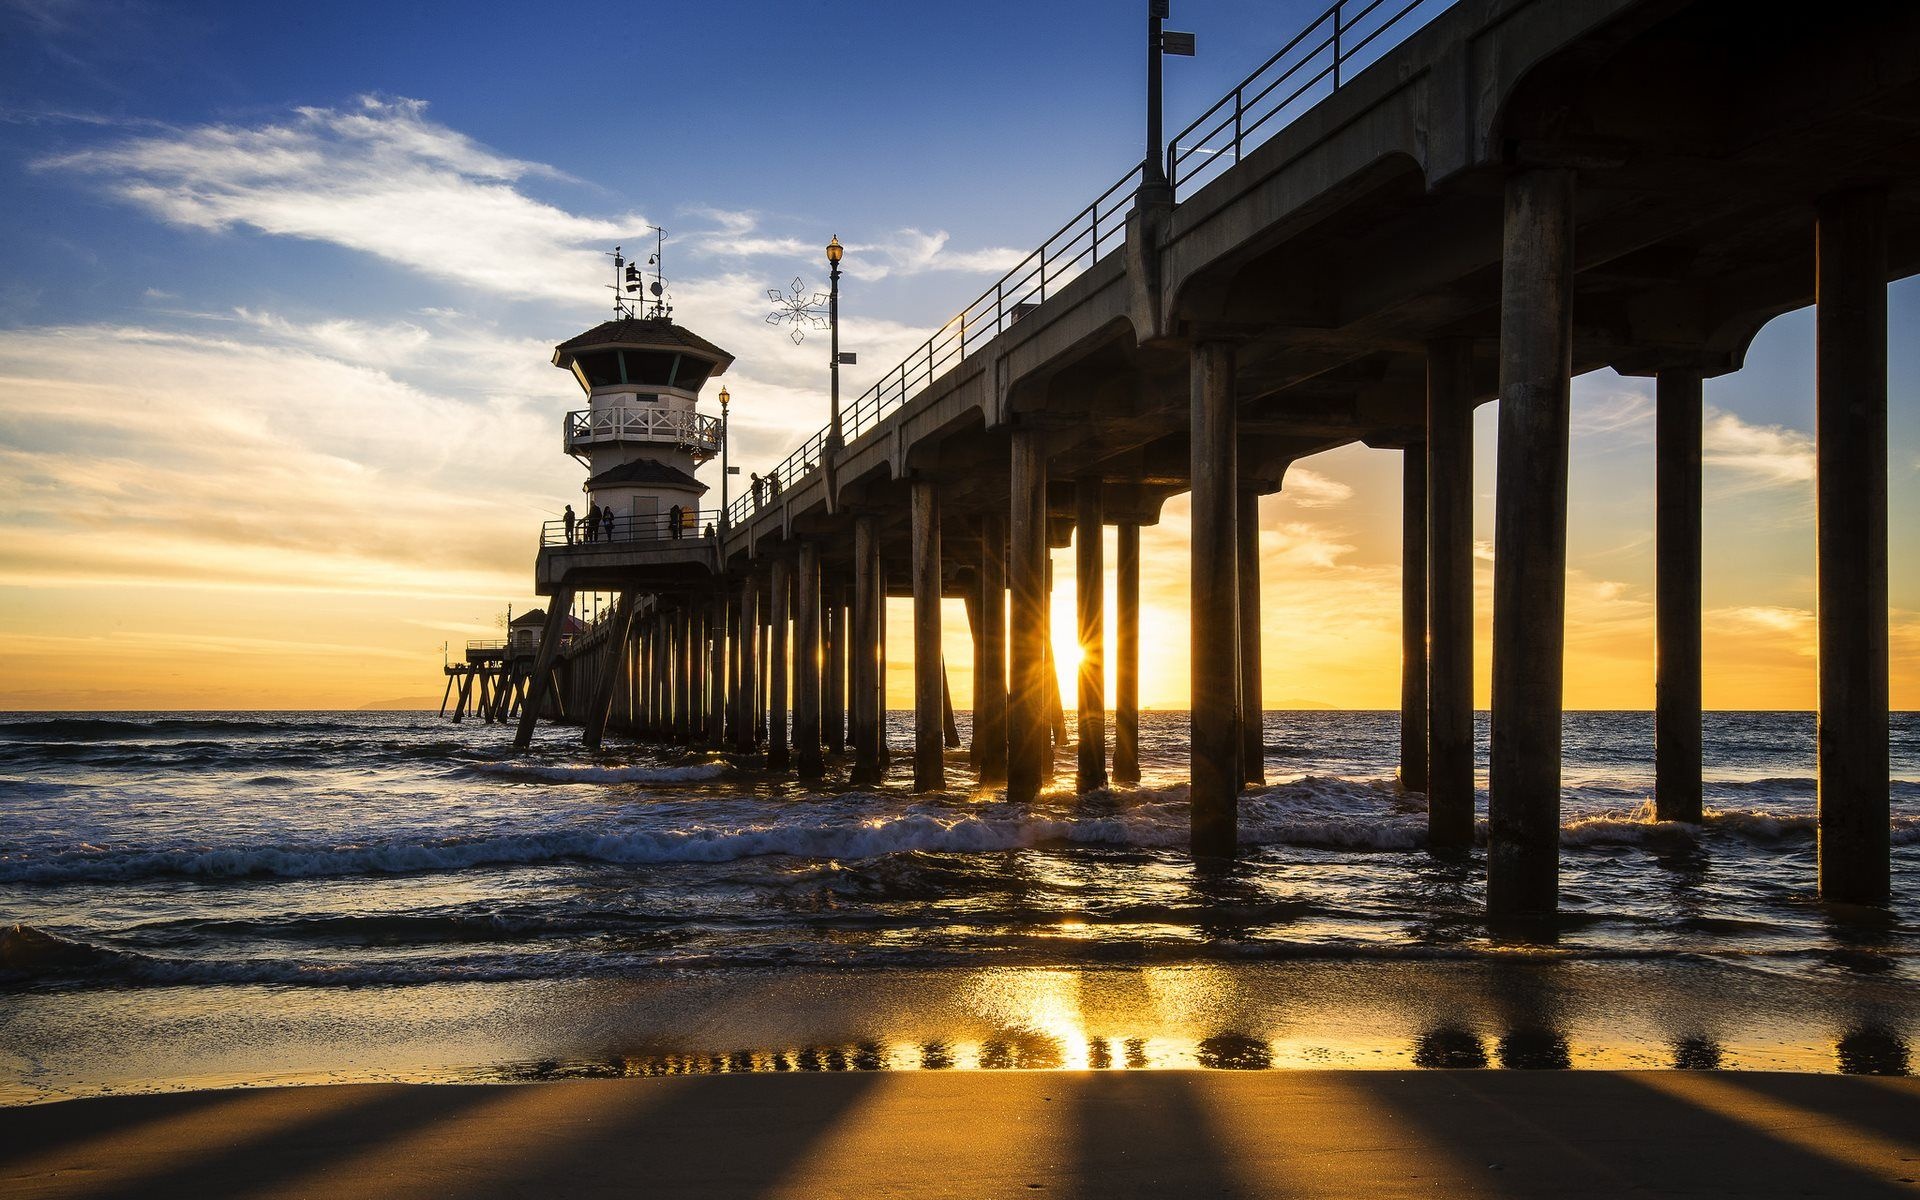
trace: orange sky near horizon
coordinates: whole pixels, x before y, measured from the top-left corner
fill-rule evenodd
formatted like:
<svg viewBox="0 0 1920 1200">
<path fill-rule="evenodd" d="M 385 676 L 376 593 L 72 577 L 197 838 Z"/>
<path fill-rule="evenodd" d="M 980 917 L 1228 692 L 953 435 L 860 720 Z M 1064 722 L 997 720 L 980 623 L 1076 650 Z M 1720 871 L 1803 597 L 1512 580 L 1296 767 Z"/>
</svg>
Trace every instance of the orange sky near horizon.
<svg viewBox="0 0 1920 1200">
<path fill-rule="evenodd" d="M 63 556 L 49 544 L 13 540 L 0 555 L 12 667 L 0 689 L 0 707 L 12 709 L 335 709 L 398 701 L 439 702 L 441 644 L 496 635 L 508 599 L 531 569 L 534 516 L 483 505 L 468 528 L 435 533 L 442 515 L 370 530 L 360 546 L 254 545 L 260 531 L 236 533 L 209 521 L 177 531 L 178 544 L 114 545 L 110 520 L 68 535 Z M 1299 463 L 1284 493 L 1262 500 L 1263 680 L 1268 707 L 1397 708 L 1399 683 L 1399 453 L 1354 446 Z M 1810 483 L 1765 494 L 1719 488 L 1708 466 L 1705 698 L 1708 708 L 1810 709 L 1815 697 Z M 1650 487 L 1618 512 L 1610 497 L 1625 490 L 1606 465 L 1582 460 L 1577 431 L 1570 525 L 1566 704 L 1569 708 L 1640 709 L 1654 700 Z M 1143 536 L 1142 704 L 1176 710 L 1187 706 L 1188 579 L 1185 497 L 1176 497 Z M 1479 411 L 1476 477 L 1477 703 L 1486 705 L 1490 655 L 1492 405 Z M 1896 603 L 1892 636 L 1894 708 L 1920 707 L 1920 621 Z M 1054 630 L 1064 697 L 1074 704 L 1074 553 L 1055 550 Z M 910 600 L 893 599 L 889 616 L 889 704 L 911 707 Z M 944 605 L 945 646 L 955 703 L 970 706 L 972 650 L 961 604 Z M 1112 531 L 1108 531 L 1108 639 L 1112 639 Z M 512 602 L 519 613 L 540 601 L 522 594 Z M 1896 599 L 1910 581 L 1896 563 Z"/>
</svg>

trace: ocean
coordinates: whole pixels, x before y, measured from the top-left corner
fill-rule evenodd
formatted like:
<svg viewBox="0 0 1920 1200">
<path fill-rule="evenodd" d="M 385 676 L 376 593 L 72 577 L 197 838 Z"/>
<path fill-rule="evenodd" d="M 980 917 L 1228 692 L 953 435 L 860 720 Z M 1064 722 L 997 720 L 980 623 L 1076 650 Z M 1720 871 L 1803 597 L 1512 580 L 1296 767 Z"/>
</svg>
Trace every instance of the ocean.
<svg viewBox="0 0 1920 1200">
<path fill-rule="evenodd" d="M 948 793 L 911 795 L 908 714 L 892 714 L 893 775 L 881 789 L 807 788 L 699 751 L 622 743 L 588 754 L 571 727 L 542 728 L 532 754 L 509 756 L 510 731 L 409 712 L 271 713 L 6 714 L 0 725 L 0 1102 L 126 1090 L 340 1079 L 501 1079 L 682 1070 L 1353 1065 L 1705 1065 L 1906 1072 L 1919 1004 L 1912 995 L 1920 904 L 1920 715 L 1892 717 L 1894 904 L 1884 912 L 1824 906 L 1814 893 L 1814 724 L 1807 713 L 1708 713 L 1705 723 L 1707 823 L 1696 829 L 1651 819 L 1651 714 L 1570 712 L 1565 719 L 1561 919 L 1518 934 L 1483 920 L 1484 855 L 1425 852 L 1423 798 L 1395 785 L 1396 713 L 1268 712 L 1265 723 L 1269 784 L 1242 797 L 1243 860 L 1228 872 L 1199 872 L 1185 854 L 1185 713 L 1142 714 L 1142 784 L 1071 795 L 1072 754 L 1060 755 L 1058 789 L 1028 807 L 970 787 L 964 751 L 951 754 Z"/>
</svg>

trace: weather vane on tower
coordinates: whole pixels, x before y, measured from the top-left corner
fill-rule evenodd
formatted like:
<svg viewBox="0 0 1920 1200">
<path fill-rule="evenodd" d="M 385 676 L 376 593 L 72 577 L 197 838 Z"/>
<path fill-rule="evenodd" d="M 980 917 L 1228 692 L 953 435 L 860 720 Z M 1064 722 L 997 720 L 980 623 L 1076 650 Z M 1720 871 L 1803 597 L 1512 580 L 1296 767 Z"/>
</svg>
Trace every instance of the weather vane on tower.
<svg viewBox="0 0 1920 1200">
<path fill-rule="evenodd" d="M 625 259 L 621 246 L 617 245 L 611 255 L 614 261 L 615 283 L 609 287 L 614 293 L 615 319 L 635 319 L 643 314 L 650 319 L 670 320 L 672 312 L 671 296 L 664 288 L 663 264 L 665 229 L 648 226 L 656 235 L 656 250 L 648 259 L 645 265 L 653 268 L 652 281 L 648 281 L 640 264 Z"/>
</svg>

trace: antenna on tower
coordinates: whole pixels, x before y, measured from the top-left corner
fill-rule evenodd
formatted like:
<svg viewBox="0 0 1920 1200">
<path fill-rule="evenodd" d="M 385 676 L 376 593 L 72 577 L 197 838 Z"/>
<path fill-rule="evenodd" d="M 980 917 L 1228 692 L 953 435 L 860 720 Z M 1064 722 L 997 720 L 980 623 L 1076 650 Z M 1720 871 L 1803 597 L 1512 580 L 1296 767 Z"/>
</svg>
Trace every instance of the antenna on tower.
<svg viewBox="0 0 1920 1200">
<path fill-rule="evenodd" d="M 647 260 L 646 266 L 654 268 L 650 282 L 638 261 L 631 262 L 626 259 L 621 246 L 616 246 L 610 256 L 613 260 L 615 282 L 610 287 L 614 294 L 615 319 L 635 319 L 643 314 L 650 319 L 670 319 L 672 311 L 671 296 L 666 292 L 662 265 L 666 232 L 658 227 L 645 226 L 656 234 L 656 250 Z"/>
<path fill-rule="evenodd" d="M 659 227 L 651 227 L 656 234 L 656 252 L 648 259 L 648 265 L 655 267 L 654 280 L 649 286 L 652 297 L 649 315 L 654 318 L 670 320 L 672 311 L 671 297 L 665 290 L 663 265 L 665 230 Z"/>
</svg>

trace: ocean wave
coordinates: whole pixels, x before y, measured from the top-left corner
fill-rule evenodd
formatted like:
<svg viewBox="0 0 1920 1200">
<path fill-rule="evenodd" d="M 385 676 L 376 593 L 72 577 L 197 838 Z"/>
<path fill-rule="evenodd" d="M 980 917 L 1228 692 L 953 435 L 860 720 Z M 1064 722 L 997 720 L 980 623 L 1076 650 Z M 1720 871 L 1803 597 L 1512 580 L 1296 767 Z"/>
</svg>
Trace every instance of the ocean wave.
<svg viewBox="0 0 1920 1200">
<path fill-rule="evenodd" d="M 614 865 L 720 863 L 765 856 L 857 861 L 904 853 L 983 854 L 1061 845 L 1182 849 L 1191 837 L 1187 787 L 1176 786 L 1049 797 L 1036 807 L 943 797 L 907 802 L 898 797 L 857 793 L 789 802 L 693 797 L 631 813 L 623 823 L 423 838 L 415 834 L 351 844 L 208 845 L 125 849 L 84 844 L 66 849 L 0 852 L 0 883 L 53 884 L 176 876 L 215 879 L 253 877 L 313 878 L 417 873 L 573 861 Z M 1392 781 L 1308 777 L 1243 795 L 1238 809 L 1243 846 L 1290 846 L 1364 853 L 1416 852 L 1426 844 L 1425 797 L 1400 791 Z M 1562 825 L 1562 845 L 1573 849 L 1622 845 L 1683 847 L 1711 837 L 1764 845 L 1812 838 L 1816 824 L 1810 814 L 1752 809 L 1709 809 L 1701 826 L 1656 820 L 1650 803 L 1634 808 L 1573 816 Z M 544 780 L 649 783 L 716 778 L 728 769 L 717 762 L 673 768 L 540 766 L 483 762 L 482 770 Z M 1920 844 L 1920 816 L 1895 816 L 1891 836 L 1895 845 Z"/>
<path fill-rule="evenodd" d="M 307 735 L 330 732 L 364 732 L 357 726 L 342 721 L 313 719 L 304 716 L 246 720 L 223 717 L 155 717 L 151 718 L 64 716 L 0 721 L 0 741 L 97 742 L 159 737 L 170 738 L 224 734 L 258 735 L 280 733 Z"/>
<path fill-rule="evenodd" d="M 572 765 L 543 765 L 506 761 L 472 763 L 472 768 L 483 773 L 509 778 L 569 783 L 658 783 L 695 782 L 715 779 L 725 775 L 729 767 L 725 763 L 713 762 L 673 767 L 606 766 L 588 764 Z"/>
</svg>

